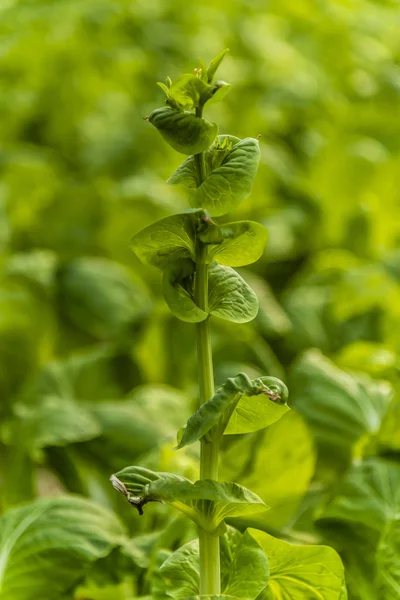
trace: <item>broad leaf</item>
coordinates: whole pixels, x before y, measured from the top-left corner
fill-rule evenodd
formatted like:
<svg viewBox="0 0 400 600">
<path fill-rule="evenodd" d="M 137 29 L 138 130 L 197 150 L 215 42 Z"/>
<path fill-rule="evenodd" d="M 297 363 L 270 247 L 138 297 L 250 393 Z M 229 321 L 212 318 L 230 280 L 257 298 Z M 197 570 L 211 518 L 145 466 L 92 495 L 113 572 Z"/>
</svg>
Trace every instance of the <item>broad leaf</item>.
<svg viewBox="0 0 400 600">
<path fill-rule="evenodd" d="M 151 124 L 156 127 L 164 139 L 178 152 L 189 155 L 197 154 L 205 151 L 213 143 L 218 131 L 218 127 L 216 123 L 211 123 L 205 119 L 194 115 L 193 113 L 184 112 L 167 107 L 154 110 L 150 115 L 148 119 Z"/>
<path fill-rule="evenodd" d="M 172 313 L 178 318 L 184 321 L 194 323 L 203 321 L 207 318 L 208 314 L 197 306 L 192 298 L 193 280 L 193 276 L 195 269 L 195 264 L 189 259 L 182 259 L 167 267 L 164 271 L 163 280 L 163 290 L 165 299 Z"/>
<path fill-rule="evenodd" d="M 150 304 L 150 297 L 143 285 L 127 268 L 120 264 L 103 258 L 88 257 L 78 259 L 65 266 L 61 271 L 59 277 L 59 294 L 62 308 L 65 315 L 78 327 L 93 336 L 100 339 L 108 339 L 124 333 L 131 324 L 142 318 L 148 311 Z"/>
<path fill-rule="evenodd" d="M 232 210 L 248 197 L 257 171 L 260 155 L 258 140 L 251 138 L 239 140 L 233 136 L 219 136 L 217 140 L 205 154 L 206 177 L 204 181 L 200 183 L 196 164 L 193 157 L 188 158 L 175 172 L 169 179 L 167 183 L 183 185 L 189 189 L 191 206 L 208 210 L 212 216 L 221 216 Z"/>
<path fill-rule="evenodd" d="M 286 386 L 279 380 L 273 377 L 262 377 L 251 381 L 246 374 L 242 373 L 234 378 L 229 378 L 217 391 L 214 397 L 200 407 L 187 423 L 177 448 L 181 448 L 199 440 L 215 426 L 220 425 L 220 433 L 247 433 L 267 426 L 277 420 L 289 409 L 286 403 L 288 392 Z M 253 410 L 253 402 L 256 408 Z"/>
<path fill-rule="evenodd" d="M 182 546 L 171 555 L 160 567 L 160 574 L 165 584 L 165 591 L 167 595 L 178 600 L 199 594 L 200 577 L 199 550 L 199 544 L 198 540 L 194 540 Z"/>
<path fill-rule="evenodd" d="M 337 553 L 331 548 L 324 546 L 296 546 L 277 539 L 263 532 L 251 529 L 250 533 L 263 549 L 268 558 L 270 570 L 270 577 L 265 597 L 269 600 L 281 600 L 285 598 L 292 600 L 342 600 L 346 597 L 344 590 L 344 571 L 342 563 Z"/>
<path fill-rule="evenodd" d="M 131 248 L 137 256 L 143 263 L 163 269 L 169 264 L 183 258 L 190 258 L 195 261 L 195 243 L 197 227 L 206 214 L 203 210 L 199 209 L 173 215 L 158 221 L 134 235 L 131 239 Z"/>
<path fill-rule="evenodd" d="M 141 467 L 131 467 L 124 469 L 111 477 L 111 482 L 115 488 L 126 496 L 130 504 L 138 509 L 139 513 L 143 515 L 143 506 L 149 502 L 155 501 L 168 503 L 184 513 L 205 530 L 214 532 L 227 516 L 236 516 L 261 512 L 268 508 L 261 499 L 250 491 L 237 484 L 229 482 L 217 482 L 210 480 L 200 480 L 193 483 L 186 478 L 168 473 L 157 473 Z"/>
<path fill-rule="evenodd" d="M 62 399 L 56 396 L 46 396 L 36 406 L 16 405 L 15 412 L 17 419 L 11 426 L 11 431 L 15 431 L 15 427 L 23 427 L 26 447 L 33 449 L 42 448 L 50 446 L 64 446 L 71 443 L 89 440 L 99 436 L 102 432 L 100 424 L 90 409 L 70 399 Z"/>
<path fill-rule="evenodd" d="M 365 375 L 347 373 L 337 368 L 318 351 L 309 351 L 302 356 L 293 369 L 290 381 L 291 394 L 294 404 L 303 415 L 311 427 L 317 441 L 329 460 L 337 458 L 350 459 L 355 443 L 366 434 L 376 434 L 393 396 L 392 387 L 386 382 L 373 380 Z"/>
<path fill-rule="evenodd" d="M 376 558 L 377 563 L 376 576 L 377 597 L 387 600 L 396 600 L 399 598 L 400 588 L 400 516 L 398 515 L 390 521 L 384 530 L 377 549 Z"/>
<path fill-rule="evenodd" d="M 223 588 L 223 593 L 247 600 L 254 600 L 267 585 L 269 577 L 269 567 L 268 560 L 257 541 L 247 531 L 241 536 L 237 531 L 230 529 L 221 540 L 221 564 Z"/>
<path fill-rule="evenodd" d="M 341 521 L 347 523 L 361 524 L 380 533 L 388 521 L 396 516 L 400 509 L 400 465 L 381 459 L 370 459 L 352 467 L 345 479 L 334 491 L 334 495 L 321 514 L 321 520 Z"/>
<path fill-rule="evenodd" d="M 213 262 L 209 267 L 209 311 L 211 314 L 235 323 L 245 323 L 251 321 L 256 317 L 258 310 L 258 300 L 255 294 L 240 275 L 235 271 L 229 267 L 223 266 Z"/>
<path fill-rule="evenodd" d="M 41 500 L 8 511 L 0 520 L 0 597 L 4 600 L 53 600 L 71 592 L 83 578 L 92 563 L 109 554 L 113 548 L 126 542 L 125 532 L 117 518 L 109 511 L 90 501 L 73 497 L 60 497 Z"/>
<path fill-rule="evenodd" d="M 221 586 L 222 594 L 232 596 L 246 600 L 254 600 L 267 584 L 269 573 L 267 558 L 257 542 L 248 532 L 242 534 L 233 529 L 229 528 L 228 532 L 220 538 L 221 550 Z M 188 595 L 195 595 L 199 593 L 200 573 L 199 548 L 198 540 L 193 540 L 180 548 L 165 561 L 159 571 L 166 584 L 166 593 L 177 600 L 181 600 Z"/>
<path fill-rule="evenodd" d="M 279 527 L 285 526 L 295 513 L 307 492 L 314 473 L 316 460 L 311 433 L 301 417 L 297 411 L 292 410 L 266 430 L 250 437 L 241 437 L 223 453 L 221 464 L 221 476 L 225 479 L 237 481 L 241 484 L 253 490 L 261 497 L 267 500 L 271 507 L 270 511 L 251 517 L 251 523 L 262 528 L 270 526 Z"/>
<path fill-rule="evenodd" d="M 258 260 L 262 255 L 267 239 L 267 231 L 264 226 L 258 223 L 250 221 L 239 221 L 237 222 L 224 224 L 221 229 L 223 239 L 222 243 L 210 247 L 208 253 L 208 258 L 214 260 L 220 264 L 233 267 L 238 267 L 250 264 Z"/>
</svg>

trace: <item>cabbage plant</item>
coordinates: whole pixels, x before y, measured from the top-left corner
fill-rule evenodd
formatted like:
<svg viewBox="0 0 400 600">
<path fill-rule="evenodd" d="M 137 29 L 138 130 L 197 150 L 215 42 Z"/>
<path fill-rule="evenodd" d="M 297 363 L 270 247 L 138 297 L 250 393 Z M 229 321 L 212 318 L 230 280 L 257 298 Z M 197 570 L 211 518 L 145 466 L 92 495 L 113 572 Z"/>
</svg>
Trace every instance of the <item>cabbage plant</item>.
<svg viewBox="0 0 400 600">
<path fill-rule="evenodd" d="M 268 375 L 251 380 L 245 373 L 234 374 L 215 391 L 210 327 L 215 317 L 237 323 L 250 322 L 258 313 L 257 295 L 234 268 L 254 263 L 262 256 L 268 233 L 258 222 L 217 220 L 233 210 L 249 196 L 260 159 L 259 139 L 251 137 L 240 139 L 232 135 L 218 133 L 218 125 L 204 118 L 204 108 L 211 103 L 221 100 L 230 89 L 230 84 L 215 77 L 226 53 L 225 49 L 206 66 L 203 62 L 194 72 L 159 84 L 166 96 L 165 106 L 155 109 L 147 118 L 171 147 L 187 157 L 167 181 L 171 185 L 185 187 L 191 208 L 152 224 L 132 237 L 132 249 L 142 263 L 162 270 L 164 297 L 173 315 L 182 321 L 193 323 L 196 334 L 199 394 L 198 408 L 178 433 L 176 451 L 198 442 L 200 446 L 199 480 L 193 481 L 173 473 L 155 472 L 141 466 L 126 466 L 110 477 L 112 484 L 142 516 L 152 502 L 166 503 L 180 511 L 197 525 L 198 537 L 177 549 L 160 567 L 165 594 L 177 600 L 198 596 L 202 598 L 225 597 L 253 600 L 257 598 L 343 600 L 347 597 L 342 563 L 334 550 L 328 547 L 292 545 L 253 527 L 242 531 L 226 524 L 267 512 L 269 498 L 262 498 L 238 483 L 219 480 L 220 447 L 224 435 L 251 434 L 276 422 L 289 411 L 287 386 L 280 380 Z"/>
</svg>

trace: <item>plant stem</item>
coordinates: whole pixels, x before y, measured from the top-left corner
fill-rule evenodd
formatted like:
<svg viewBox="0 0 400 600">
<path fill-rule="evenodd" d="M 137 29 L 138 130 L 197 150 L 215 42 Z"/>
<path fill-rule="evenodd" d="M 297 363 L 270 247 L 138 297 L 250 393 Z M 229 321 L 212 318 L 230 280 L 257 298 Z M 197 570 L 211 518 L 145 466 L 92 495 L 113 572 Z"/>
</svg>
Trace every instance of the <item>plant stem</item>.
<svg viewBox="0 0 400 600">
<path fill-rule="evenodd" d="M 205 163 L 204 153 L 199 153 L 195 155 L 195 160 L 197 168 L 198 176 L 198 181 L 199 185 L 203 182 L 206 176 Z M 201 107 L 197 107 L 195 113 L 197 117 L 201 118 L 202 116 L 203 108 Z"/>
<path fill-rule="evenodd" d="M 200 595 L 220 595 L 220 568 L 219 537 L 200 529 L 199 534 L 200 562 Z M 206 320 L 196 324 L 196 333 L 198 364 L 200 397 L 200 404 L 206 402 L 214 396 L 214 382 L 209 317 Z M 208 308 L 208 283 L 207 246 L 197 239 L 196 252 L 196 275 L 195 298 L 196 304 L 206 312 Z M 219 441 L 201 441 L 200 479 L 218 479 L 218 465 Z"/>
</svg>

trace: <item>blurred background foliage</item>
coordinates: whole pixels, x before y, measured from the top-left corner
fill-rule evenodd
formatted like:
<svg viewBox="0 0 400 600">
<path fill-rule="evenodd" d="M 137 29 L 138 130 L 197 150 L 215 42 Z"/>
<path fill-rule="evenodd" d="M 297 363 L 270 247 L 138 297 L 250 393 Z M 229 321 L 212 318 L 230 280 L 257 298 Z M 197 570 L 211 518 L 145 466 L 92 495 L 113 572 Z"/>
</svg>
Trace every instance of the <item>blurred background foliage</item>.
<svg viewBox="0 0 400 600">
<path fill-rule="evenodd" d="M 250 218 L 264 223 L 270 235 L 263 259 L 241 272 L 259 295 L 261 312 L 253 324 L 235 325 L 213 318 L 213 338 L 217 383 L 239 372 L 280 376 L 289 384 L 294 411 L 265 432 L 247 438 L 229 437 L 222 463 L 223 476 L 244 483 L 262 496 L 273 509 L 255 524 L 286 539 L 325 542 L 340 550 L 347 566 L 350 599 L 392 598 L 386 588 L 389 577 L 399 581 L 400 530 L 400 407 L 398 403 L 400 338 L 400 9 L 396 0 L 206 1 L 191 3 L 181 0 L 3 0 L 0 7 L 0 250 L 0 507 L 5 519 L 14 505 L 40 497 L 74 492 L 118 513 L 129 530 L 122 550 L 96 562 L 77 598 L 128 599 L 136 595 L 166 596 L 159 579 L 142 576 L 147 567 L 151 574 L 170 551 L 195 533 L 162 505 L 138 519 L 109 486 L 108 475 L 126 465 L 135 463 L 196 477 L 196 450 L 171 452 L 175 435 L 196 404 L 196 368 L 193 326 L 174 319 L 163 302 L 159 272 L 143 267 L 129 249 L 129 237 L 150 223 L 187 207 L 183 193 L 164 182 L 182 160 L 142 118 L 164 101 L 156 82 L 191 71 L 201 56 L 207 61 L 224 47 L 231 49 L 219 76 L 235 85 L 223 102 L 207 109 L 207 117 L 219 123 L 220 131 L 242 137 L 261 135 L 262 159 L 253 194 L 229 219 Z"/>
</svg>

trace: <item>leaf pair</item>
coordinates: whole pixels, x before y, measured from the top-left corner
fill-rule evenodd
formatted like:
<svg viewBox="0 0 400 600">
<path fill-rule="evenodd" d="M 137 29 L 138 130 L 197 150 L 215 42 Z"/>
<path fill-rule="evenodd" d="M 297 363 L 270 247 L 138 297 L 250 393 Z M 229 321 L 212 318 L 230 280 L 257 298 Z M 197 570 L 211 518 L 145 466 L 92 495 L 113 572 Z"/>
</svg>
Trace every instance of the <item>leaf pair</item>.
<svg viewBox="0 0 400 600">
<path fill-rule="evenodd" d="M 251 137 L 240 140 L 233 136 L 218 136 L 217 140 L 205 153 L 206 178 L 200 182 L 196 162 L 194 156 L 190 156 L 173 174 L 167 182 L 174 185 L 182 185 L 189 190 L 189 199 L 191 206 L 206 209 L 214 216 L 222 216 L 235 208 L 249 196 L 260 158 L 259 141 Z"/>
<path fill-rule="evenodd" d="M 189 258 L 194 261 L 196 257 L 196 238 L 205 235 L 205 224 L 208 230 L 216 224 L 211 222 L 205 209 L 198 208 L 164 218 L 149 226 L 139 232 L 131 238 L 131 248 L 143 263 L 162 269 L 182 258 Z M 208 257 L 209 263 L 213 260 L 225 266 L 238 267 L 250 264 L 258 260 L 262 254 L 267 238 L 267 230 L 258 223 L 250 221 L 240 221 L 225 224 L 220 227 L 221 236 L 217 243 L 208 243 Z"/>
<path fill-rule="evenodd" d="M 178 445 L 178 449 L 182 448 L 199 440 L 207 434 L 213 428 L 217 426 L 219 435 L 224 433 L 231 434 L 247 433 L 259 430 L 270 425 L 281 418 L 289 409 L 286 403 L 288 396 L 288 391 L 285 385 L 280 380 L 273 377 L 261 377 L 251 381 L 246 374 L 242 373 L 234 378 L 229 378 L 217 391 L 214 397 L 200 407 L 188 421 Z"/>
<path fill-rule="evenodd" d="M 227 532 L 220 538 L 221 546 L 220 556 L 221 566 L 221 591 L 223 596 L 238 598 L 245 600 L 254 600 L 265 587 L 267 583 L 269 575 L 268 561 L 262 549 L 253 537 L 247 531 L 243 534 L 229 527 Z M 197 595 L 199 591 L 200 579 L 199 545 L 198 540 L 193 540 L 180 548 L 175 552 L 161 565 L 159 572 L 165 584 L 165 593 L 176 600 L 180 600 L 186 597 Z"/>
<path fill-rule="evenodd" d="M 183 477 L 168 473 L 157 473 L 141 467 L 131 466 L 124 469 L 111 477 L 111 482 L 116 489 L 125 495 L 131 505 L 136 507 L 141 515 L 143 512 L 143 506 L 150 502 L 165 502 L 181 511 L 206 531 L 216 533 L 226 517 L 252 514 L 269 509 L 259 497 L 240 485 L 230 482 L 218 482 L 210 480 L 199 480 L 194 483 Z"/>
<path fill-rule="evenodd" d="M 182 320 L 189 322 L 199 322 L 205 320 L 209 313 L 232 322 L 243 323 L 250 321 L 258 314 L 258 298 L 241 276 L 229 266 L 240 266 L 256 261 L 262 253 L 266 240 L 266 231 L 260 224 L 247 221 L 227 224 L 220 227 L 210 219 L 206 211 L 202 209 L 193 210 L 168 217 L 157 222 L 136 234 L 132 239 L 132 248 L 141 261 L 164 270 L 163 287 L 165 298 L 173 314 Z M 194 301 L 196 242 L 198 238 L 207 245 L 207 261 L 211 263 L 208 272 L 208 312 L 201 310 Z"/>
<path fill-rule="evenodd" d="M 252 529 L 246 531 L 244 535 L 230 529 L 221 539 L 221 573 L 222 595 L 215 598 L 227 596 L 247 600 L 253 600 L 257 597 L 264 600 L 279 600 L 286 598 L 293 600 L 346 600 L 347 596 L 345 587 L 343 567 L 340 558 L 333 549 L 325 546 L 295 546 L 275 538 L 263 532 Z M 198 541 L 192 541 L 180 548 L 161 565 L 159 572 L 164 581 L 166 594 L 176 600 L 183 600 L 189 597 L 194 597 L 198 594 L 200 575 Z"/>
</svg>

